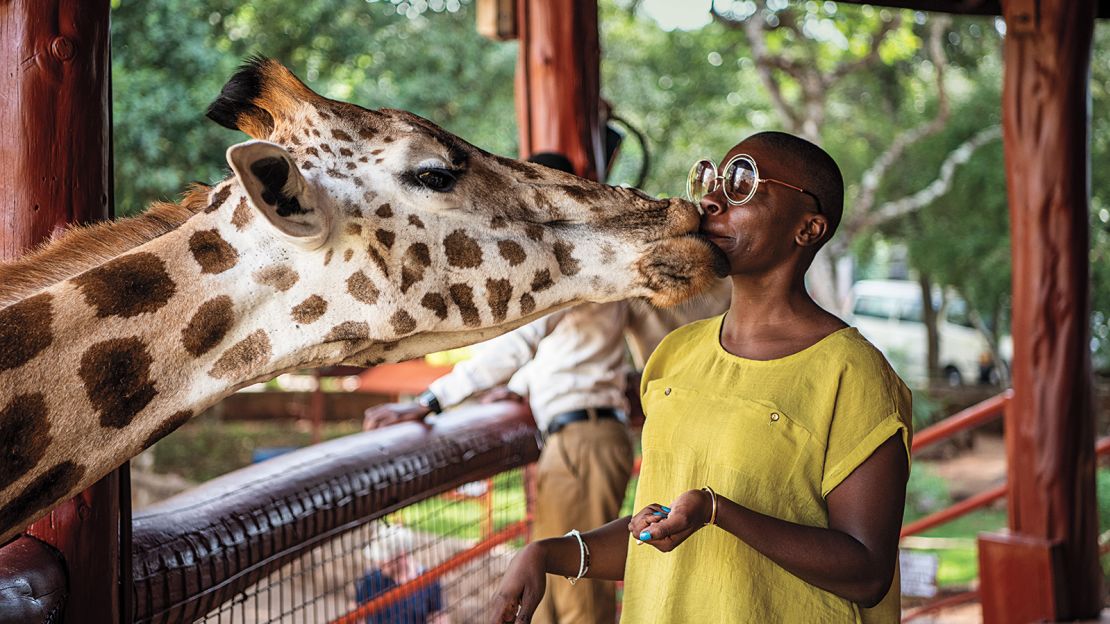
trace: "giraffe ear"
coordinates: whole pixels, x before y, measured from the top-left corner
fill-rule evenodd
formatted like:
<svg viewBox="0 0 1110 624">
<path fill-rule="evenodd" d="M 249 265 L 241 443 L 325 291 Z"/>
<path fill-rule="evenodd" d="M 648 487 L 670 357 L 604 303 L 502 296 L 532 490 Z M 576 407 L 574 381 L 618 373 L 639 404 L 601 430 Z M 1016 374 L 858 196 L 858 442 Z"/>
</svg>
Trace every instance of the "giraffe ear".
<svg viewBox="0 0 1110 624">
<path fill-rule="evenodd" d="M 250 203 L 281 233 L 303 247 L 314 249 L 323 245 L 329 234 L 332 220 L 328 209 L 315 200 L 315 195 L 300 170 L 287 151 L 279 145 L 264 141 L 249 141 L 230 147 L 227 152 L 227 159 L 235 175 L 246 192 Z"/>
</svg>

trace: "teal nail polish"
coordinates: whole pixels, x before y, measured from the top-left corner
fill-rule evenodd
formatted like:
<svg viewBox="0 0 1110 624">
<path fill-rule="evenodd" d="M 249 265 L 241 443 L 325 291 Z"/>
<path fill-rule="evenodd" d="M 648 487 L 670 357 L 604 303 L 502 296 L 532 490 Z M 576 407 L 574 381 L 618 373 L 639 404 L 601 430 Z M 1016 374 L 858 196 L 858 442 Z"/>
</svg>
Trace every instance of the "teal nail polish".
<svg viewBox="0 0 1110 624">
<path fill-rule="evenodd" d="M 668 507 L 664 506 L 660 506 L 662 510 L 668 513 L 672 510 Z"/>
<path fill-rule="evenodd" d="M 656 511 L 652 512 L 652 515 L 657 516 L 667 516 L 667 513 L 665 513 L 661 511 Z"/>
<path fill-rule="evenodd" d="M 648 541 L 652 539 L 652 537 L 649 531 L 645 530 L 639 535 L 639 539 L 643 541 Z"/>
</svg>

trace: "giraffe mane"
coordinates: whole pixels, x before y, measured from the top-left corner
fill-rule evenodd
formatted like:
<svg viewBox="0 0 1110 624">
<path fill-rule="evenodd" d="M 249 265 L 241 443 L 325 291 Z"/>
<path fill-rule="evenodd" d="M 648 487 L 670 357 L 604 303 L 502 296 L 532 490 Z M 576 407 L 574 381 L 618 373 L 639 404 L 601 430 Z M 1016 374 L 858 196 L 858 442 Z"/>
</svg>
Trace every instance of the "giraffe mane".
<svg viewBox="0 0 1110 624">
<path fill-rule="evenodd" d="M 17 259 L 0 265 L 0 308 L 8 306 L 52 285 L 75 276 L 176 229 L 206 206 L 209 187 L 195 183 L 186 193 L 179 204 L 168 202 L 154 202 L 146 212 L 134 217 L 68 228 Z"/>
</svg>

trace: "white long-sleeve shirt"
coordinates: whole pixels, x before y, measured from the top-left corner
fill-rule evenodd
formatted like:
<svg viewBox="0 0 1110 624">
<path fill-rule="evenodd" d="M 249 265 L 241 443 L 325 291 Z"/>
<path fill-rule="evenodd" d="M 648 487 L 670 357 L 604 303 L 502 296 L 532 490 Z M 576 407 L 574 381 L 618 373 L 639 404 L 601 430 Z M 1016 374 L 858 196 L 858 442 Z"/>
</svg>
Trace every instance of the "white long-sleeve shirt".
<svg viewBox="0 0 1110 624">
<path fill-rule="evenodd" d="M 627 411 L 626 386 L 626 332 L 633 357 L 639 366 L 668 332 L 683 324 L 721 313 L 727 309 L 729 288 L 726 280 L 711 293 L 677 309 L 661 310 L 624 301 L 602 304 L 583 304 L 548 315 L 501 336 L 477 345 L 471 358 L 456 365 L 451 373 L 433 382 L 429 388 L 444 408 L 456 405 L 475 394 L 508 382 L 509 389 L 528 398 L 537 425 L 543 431 L 554 416 L 579 409 L 610 407 Z"/>
</svg>

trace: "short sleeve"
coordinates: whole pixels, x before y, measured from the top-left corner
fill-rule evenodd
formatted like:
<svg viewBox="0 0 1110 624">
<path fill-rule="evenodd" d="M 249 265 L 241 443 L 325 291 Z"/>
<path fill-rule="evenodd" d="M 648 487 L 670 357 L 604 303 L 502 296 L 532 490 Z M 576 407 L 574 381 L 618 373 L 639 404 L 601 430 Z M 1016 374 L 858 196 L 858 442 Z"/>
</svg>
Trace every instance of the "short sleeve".
<svg viewBox="0 0 1110 624">
<path fill-rule="evenodd" d="M 894 372 L 880 353 L 873 351 L 855 361 L 850 361 L 841 376 L 836 404 L 830 425 L 820 494 L 825 497 L 873 454 L 875 450 L 894 435 L 900 435 L 909 463 L 912 432 L 911 408 L 912 402 L 910 391 Z"/>
</svg>

